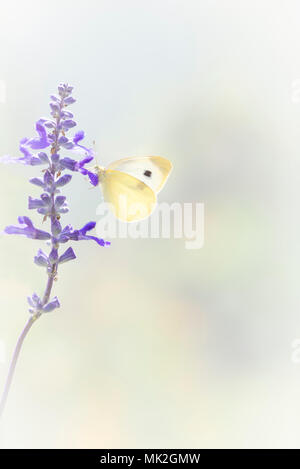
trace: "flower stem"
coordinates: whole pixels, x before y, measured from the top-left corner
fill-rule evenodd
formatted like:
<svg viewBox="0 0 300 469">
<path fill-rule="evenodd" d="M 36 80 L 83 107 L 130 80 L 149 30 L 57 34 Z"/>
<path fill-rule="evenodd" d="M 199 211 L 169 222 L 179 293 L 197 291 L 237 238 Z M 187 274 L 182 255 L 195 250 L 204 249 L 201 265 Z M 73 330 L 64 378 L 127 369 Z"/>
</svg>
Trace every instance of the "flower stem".
<svg viewBox="0 0 300 469">
<path fill-rule="evenodd" d="M 41 312 L 37 312 L 37 313 L 30 316 L 21 334 L 18 339 L 10 364 L 8 373 L 4 389 L 0 402 L 0 418 L 2 417 L 11 385 L 19 355 L 25 338 L 34 323 L 41 316 Z M 48 279 L 45 291 L 42 302 L 42 305 L 44 305 L 48 302 L 51 292 L 53 284 L 54 279 L 52 274 L 48 275 Z"/>
<path fill-rule="evenodd" d="M 40 316 L 31 316 L 28 320 L 21 334 L 18 339 L 13 355 L 9 368 L 9 370 L 4 389 L 1 399 L 0 404 L 0 418 L 3 414 L 3 413 L 12 381 L 17 362 L 21 349 L 24 340 L 31 327 L 36 320 Z"/>
<path fill-rule="evenodd" d="M 11 361 L 4 389 L 0 402 L 0 419 L 3 414 L 8 395 L 13 378 L 16 366 L 23 342 L 34 322 L 41 316 L 42 312 L 37 312 L 31 315 L 18 339 Z M 42 307 L 48 303 L 53 285 L 54 280 L 57 270 L 57 263 L 54 263 L 51 271 L 48 275 L 47 283 L 42 300 Z M 59 125 L 60 119 L 59 114 L 56 120 L 56 136 L 55 141 L 52 146 L 51 153 L 56 153 L 59 149 L 58 139 L 60 135 Z M 51 220 L 52 224 L 56 220 L 54 200 L 54 191 L 51 195 Z M 54 178 L 55 176 L 55 168 L 54 170 L 51 163 L 49 169 Z M 60 106 L 61 111 L 64 106 L 64 100 L 62 99 Z M 52 248 L 57 249 L 53 242 L 52 239 Z"/>
<path fill-rule="evenodd" d="M 53 284 L 54 279 L 53 274 L 50 274 L 48 277 L 48 279 L 45 291 L 42 302 L 43 306 L 44 305 L 48 302 L 51 292 Z M 53 266 L 53 271 L 55 267 L 56 266 Z"/>
</svg>

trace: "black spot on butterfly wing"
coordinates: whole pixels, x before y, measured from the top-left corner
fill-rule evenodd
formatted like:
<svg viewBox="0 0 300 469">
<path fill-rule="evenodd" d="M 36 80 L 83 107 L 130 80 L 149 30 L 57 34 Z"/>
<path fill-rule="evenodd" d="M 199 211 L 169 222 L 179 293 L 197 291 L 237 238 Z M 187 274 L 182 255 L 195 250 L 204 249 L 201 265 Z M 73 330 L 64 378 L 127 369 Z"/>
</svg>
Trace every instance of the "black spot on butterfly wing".
<svg viewBox="0 0 300 469">
<path fill-rule="evenodd" d="M 144 172 L 144 176 L 149 177 L 150 178 L 152 174 L 153 173 L 149 170 L 145 170 Z"/>
</svg>

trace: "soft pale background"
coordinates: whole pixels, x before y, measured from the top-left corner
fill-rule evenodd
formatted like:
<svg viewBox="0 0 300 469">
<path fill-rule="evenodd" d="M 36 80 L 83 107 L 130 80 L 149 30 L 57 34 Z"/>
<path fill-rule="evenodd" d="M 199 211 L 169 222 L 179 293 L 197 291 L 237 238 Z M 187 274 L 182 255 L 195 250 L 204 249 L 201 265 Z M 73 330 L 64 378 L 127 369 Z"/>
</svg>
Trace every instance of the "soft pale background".
<svg viewBox="0 0 300 469">
<path fill-rule="evenodd" d="M 0 103 L 0 153 L 16 155 L 20 137 L 32 135 L 35 119 L 48 114 L 48 96 L 55 91 L 58 82 L 67 81 L 74 85 L 77 102 L 73 109 L 80 127 L 86 131 L 89 143 L 96 138 L 102 163 L 128 155 L 160 154 L 170 158 L 176 167 L 159 200 L 184 202 L 203 201 L 206 209 L 205 246 L 197 251 L 186 251 L 182 240 L 115 240 L 111 248 L 104 250 L 89 242 L 75 245 L 78 261 L 62 266 L 56 290 L 63 308 L 42 318 L 32 329 L 23 349 L 0 433 L 2 447 L 101 447 L 299 447 L 300 365 L 291 361 L 292 341 L 300 337 L 299 286 L 299 197 L 300 103 L 293 96 L 293 83 L 300 78 L 300 55 L 299 2 L 265 1 L 154 0 L 100 1 L 5 1 L 1 4 L 0 27 L 0 79 L 6 82 L 6 103 Z M 12 350 L 26 319 L 26 294 L 43 290 L 45 275 L 31 260 L 41 243 L 17 237 L 0 237 L 0 337 L 6 348 L 6 361 L 0 364 L 0 384 L 2 388 Z M 39 194 L 26 180 L 40 170 L 20 167 L 0 167 L 0 226 L 15 223 L 18 214 L 28 214 L 26 196 Z M 99 200 L 98 190 L 89 190 L 86 181 L 79 175 L 67 189 L 71 210 L 66 219 L 78 227 L 94 217 Z"/>
</svg>

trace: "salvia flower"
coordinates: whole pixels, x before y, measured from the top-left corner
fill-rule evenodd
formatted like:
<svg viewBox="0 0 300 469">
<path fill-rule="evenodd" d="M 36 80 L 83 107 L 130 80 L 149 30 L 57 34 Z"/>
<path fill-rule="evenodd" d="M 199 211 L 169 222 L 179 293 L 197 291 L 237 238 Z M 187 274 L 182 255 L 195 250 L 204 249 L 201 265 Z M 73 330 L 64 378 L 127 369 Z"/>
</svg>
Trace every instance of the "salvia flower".
<svg viewBox="0 0 300 469">
<path fill-rule="evenodd" d="M 43 240 L 47 240 L 51 238 L 51 236 L 49 233 L 39 229 L 35 228 L 32 222 L 28 217 L 24 216 L 25 217 L 18 217 L 19 226 L 10 225 L 5 228 L 4 231 L 7 234 L 14 234 L 23 235 L 29 238 Z"/>
<path fill-rule="evenodd" d="M 40 248 L 33 260 L 36 265 L 45 269 L 48 276 L 48 281 L 45 293 L 41 298 L 35 293 L 28 298 L 29 310 L 34 317 L 38 317 L 45 312 L 50 312 L 59 307 L 59 302 L 56 297 L 50 301 L 50 296 L 54 280 L 56 278 L 59 265 L 75 259 L 76 256 L 71 246 L 59 253 L 60 245 L 68 242 L 86 240 L 92 240 L 102 247 L 111 244 L 98 237 L 87 233 L 95 228 L 96 222 L 89 222 L 80 229 L 75 229 L 70 225 L 62 227 L 60 217 L 69 210 L 65 195 L 61 195 L 61 190 L 72 181 L 72 173 L 79 173 L 87 176 L 93 185 L 98 185 L 98 176 L 85 167 L 94 159 L 93 150 L 82 143 L 86 134 L 81 130 L 76 132 L 73 136 L 69 136 L 69 132 L 77 125 L 74 119 L 73 113 L 69 111 L 68 107 L 75 102 L 72 93 L 73 88 L 67 84 L 61 84 L 58 88 L 58 95 L 51 95 L 50 110 L 50 118 L 42 118 L 37 121 L 35 127 L 37 135 L 31 138 L 22 138 L 19 146 L 22 156 L 18 157 L 5 156 L 0 159 L 3 163 L 17 163 L 30 166 L 41 166 L 42 172 L 28 180 L 31 184 L 41 189 L 42 193 L 38 197 L 30 195 L 28 199 L 28 210 L 35 210 L 42 215 L 44 221 L 50 219 L 50 231 L 45 231 L 36 227 L 28 216 L 19 216 L 17 225 L 9 225 L 3 230 L 7 234 L 13 234 L 22 235 L 32 239 L 47 241 L 51 251 L 47 254 Z M 71 158 L 63 152 L 70 151 L 79 158 Z"/>
<path fill-rule="evenodd" d="M 85 234 L 95 228 L 96 224 L 95 222 L 90 222 L 83 226 L 80 230 L 73 230 L 72 226 L 71 225 L 67 225 L 60 233 L 58 240 L 59 243 L 64 243 L 70 240 L 76 241 L 85 240 L 93 240 L 97 242 L 97 244 L 102 245 L 100 246 L 110 245 L 110 242 L 104 241 L 103 239 L 90 235 Z"/>
<path fill-rule="evenodd" d="M 72 247 L 65 247 L 66 243 L 75 241 L 92 240 L 101 246 L 110 245 L 104 239 L 88 234 L 95 226 L 96 222 L 89 222 L 80 229 L 73 229 L 72 225 L 62 226 L 61 221 L 62 215 L 69 211 L 66 198 L 61 192 L 72 179 L 72 173 L 79 173 L 88 177 L 93 186 L 98 184 L 98 177 L 85 166 L 94 159 L 93 151 L 82 143 L 84 136 L 84 131 L 78 131 L 74 135 L 70 135 L 76 124 L 73 113 L 69 111 L 69 106 L 75 102 L 72 93 L 73 88 L 67 84 L 59 84 L 58 89 L 58 95 L 51 95 L 50 118 L 42 118 L 37 121 L 35 127 L 37 135 L 31 138 L 23 138 L 20 142 L 19 148 L 22 155 L 17 157 L 5 156 L 0 159 L 1 163 L 15 163 L 40 168 L 40 173 L 35 175 L 29 181 L 35 188 L 40 190 L 40 196 L 30 195 L 28 199 L 28 209 L 37 211 L 50 226 L 48 231 L 37 228 L 28 216 L 19 216 L 17 225 L 9 225 L 4 229 L 4 233 L 9 234 L 22 235 L 28 238 L 44 241 L 51 248 L 46 252 L 40 248 L 34 258 L 36 266 L 43 268 L 46 273 L 47 281 L 44 293 L 40 295 L 34 293 L 27 298 L 30 316 L 17 342 L 10 365 L 7 379 L 0 402 L 0 418 L 4 408 L 23 341 L 34 322 L 43 314 L 51 312 L 60 307 L 60 303 L 57 297 L 52 297 L 52 289 L 60 265 L 77 259 Z M 68 151 L 75 155 L 73 159 L 64 153 Z M 65 245 L 60 253 L 61 244 Z"/>
</svg>

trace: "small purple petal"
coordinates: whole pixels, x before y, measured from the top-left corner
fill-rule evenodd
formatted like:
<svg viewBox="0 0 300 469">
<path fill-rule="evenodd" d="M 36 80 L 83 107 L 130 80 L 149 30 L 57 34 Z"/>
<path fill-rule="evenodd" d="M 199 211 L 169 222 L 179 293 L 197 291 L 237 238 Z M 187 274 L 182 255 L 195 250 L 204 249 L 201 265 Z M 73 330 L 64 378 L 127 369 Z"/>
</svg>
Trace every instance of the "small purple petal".
<svg viewBox="0 0 300 469">
<path fill-rule="evenodd" d="M 54 184 L 54 179 L 52 174 L 51 174 L 49 170 L 47 170 L 46 172 L 45 170 L 44 177 L 44 185 L 48 186 L 52 186 L 53 182 Z"/>
<path fill-rule="evenodd" d="M 43 193 L 42 195 L 41 193 L 41 198 L 44 204 L 46 205 L 50 205 L 51 201 L 51 199 L 49 195 L 45 193 Z"/>
<path fill-rule="evenodd" d="M 48 121 L 44 123 L 46 124 L 44 124 L 45 126 L 46 127 L 50 129 L 54 129 L 55 127 L 55 122 L 51 120 Z M 48 138 L 49 140 L 49 136 L 48 134 Z"/>
<path fill-rule="evenodd" d="M 64 118 L 66 118 L 73 119 L 74 115 L 69 111 L 63 110 L 61 113 L 61 117 Z"/>
<path fill-rule="evenodd" d="M 60 110 L 59 103 L 57 102 L 52 102 L 54 103 L 49 103 L 51 110 L 55 113 L 59 112 Z"/>
<path fill-rule="evenodd" d="M 38 208 L 37 211 L 38 213 L 44 215 L 44 216 L 48 215 L 46 216 L 50 215 L 49 211 L 49 207 L 41 207 L 43 208 Z"/>
<path fill-rule="evenodd" d="M 103 247 L 104 246 L 107 244 L 104 239 L 93 236 L 86 236 L 83 238 L 81 239 L 90 240 L 88 239 L 96 241 L 99 245 Z"/>
<path fill-rule="evenodd" d="M 59 95 L 63 98 L 64 98 L 70 95 L 73 89 L 73 87 L 65 83 L 61 83 L 58 87 Z"/>
<path fill-rule="evenodd" d="M 30 158 L 32 155 L 30 151 L 25 147 L 27 146 L 23 146 L 23 144 L 25 145 L 28 141 L 28 139 L 27 138 L 23 138 L 20 142 L 19 150 L 20 148 L 20 150 L 23 154 L 25 158 Z"/>
<path fill-rule="evenodd" d="M 92 157 L 91 155 L 87 157 L 78 162 L 77 167 L 78 165 L 78 170 L 85 169 L 85 171 L 87 171 L 84 167 L 86 164 L 93 160 L 93 155 Z"/>
<path fill-rule="evenodd" d="M 30 313 L 34 314 L 35 313 L 41 310 L 42 306 L 42 302 L 38 295 L 35 292 L 31 297 L 27 297 L 27 300 L 30 307 L 31 305 Z"/>
<path fill-rule="evenodd" d="M 37 254 L 34 258 L 34 260 L 35 264 L 39 266 L 46 267 L 48 266 L 48 257 L 40 248 Z"/>
<path fill-rule="evenodd" d="M 70 158 L 67 157 L 60 160 L 60 164 L 62 167 L 63 168 L 68 169 L 74 171 L 76 171 L 76 168 L 78 163 L 74 160 Z"/>
<path fill-rule="evenodd" d="M 65 204 L 64 206 L 59 209 L 58 208 L 58 212 L 61 214 L 64 214 L 69 212 L 69 207 Z"/>
<path fill-rule="evenodd" d="M 43 163 L 40 159 L 33 155 L 29 152 L 22 146 L 20 146 L 20 149 L 24 156 L 20 157 L 12 157 L 8 155 L 6 155 L 0 158 L 0 162 L 6 164 L 15 163 L 33 166 L 35 166 L 43 164 Z"/>
<path fill-rule="evenodd" d="M 70 247 L 59 257 L 58 262 L 59 264 L 67 262 L 76 258 L 76 256 L 72 248 Z"/>
<path fill-rule="evenodd" d="M 59 154 L 55 153 L 51 155 L 51 159 L 53 163 L 57 163 L 59 160 Z"/>
<path fill-rule="evenodd" d="M 72 176 L 68 174 L 67 174 L 63 176 L 57 180 L 55 184 L 57 186 L 55 187 L 60 187 L 64 186 L 70 182 L 72 178 Z"/>
<path fill-rule="evenodd" d="M 7 235 L 8 234 L 26 235 L 27 237 L 27 235 L 24 228 L 19 227 L 11 225 L 10 225 L 6 227 L 5 226 L 4 231 Z"/>
<path fill-rule="evenodd" d="M 76 102 L 76 100 L 72 97 L 71 96 L 65 99 L 64 100 L 65 105 L 70 105 Z"/>
<path fill-rule="evenodd" d="M 26 164 L 26 163 L 22 157 L 14 157 L 7 155 L 5 155 L 0 158 L 0 162 L 4 164 L 16 163 L 20 164 Z"/>
<path fill-rule="evenodd" d="M 62 123 L 63 128 L 67 130 L 76 126 L 77 125 L 76 122 L 70 119 L 66 119 L 68 120 L 64 120 Z"/>
<path fill-rule="evenodd" d="M 86 232 L 91 230 L 95 228 L 96 224 L 96 222 L 88 222 L 87 224 L 82 227 L 82 228 L 78 231 L 84 235 L 86 234 Z"/>
<path fill-rule="evenodd" d="M 55 95 L 51 95 L 50 98 L 52 101 L 56 102 L 60 102 L 60 98 Z"/>
<path fill-rule="evenodd" d="M 93 186 L 97 186 L 99 184 L 99 180 L 98 175 L 92 172 L 88 171 L 87 174 L 91 183 Z"/>
<path fill-rule="evenodd" d="M 27 300 L 29 305 L 33 308 L 35 307 L 35 304 L 33 302 L 31 297 L 29 296 L 28 295 Z"/>
<path fill-rule="evenodd" d="M 58 239 L 58 242 L 63 244 L 64 243 L 68 242 L 70 239 L 71 238 L 67 235 L 61 234 Z"/>
<path fill-rule="evenodd" d="M 70 141 L 66 142 L 66 143 L 62 145 L 65 149 L 70 150 L 72 150 L 74 148 L 74 144 L 71 142 Z"/>
<path fill-rule="evenodd" d="M 84 139 L 85 135 L 84 131 L 82 130 L 81 130 L 77 132 L 76 133 L 73 138 L 73 142 L 76 144 L 80 141 Z"/>
<path fill-rule="evenodd" d="M 20 143 L 21 143 L 19 147 L 20 151 L 22 152 L 24 156 L 18 159 L 24 163 L 22 164 L 30 165 L 32 166 L 41 165 L 42 163 L 40 159 L 33 155 L 31 153 L 26 146 L 23 146 L 22 143 L 27 141 L 27 139 L 23 139 Z"/>
<path fill-rule="evenodd" d="M 42 163 L 49 163 L 49 158 L 47 154 L 43 152 L 39 152 L 41 153 L 38 153 L 38 156 L 39 158 Z"/>
<path fill-rule="evenodd" d="M 3 231 L 7 234 L 14 234 L 23 235 L 29 238 L 34 239 L 46 240 L 51 238 L 50 234 L 42 230 L 36 229 L 31 221 L 28 217 L 18 217 L 18 221 L 20 225 L 26 225 L 26 227 L 18 226 L 11 226 L 13 225 L 7 226 Z"/>
<path fill-rule="evenodd" d="M 58 256 L 58 250 L 55 248 L 53 248 L 50 253 L 49 256 L 49 261 L 51 264 L 55 264 L 57 262 Z"/>
<path fill-rule="evenodd" d="M 27 236 L 34 239 L 45 240 L 49 239 L 51 238 L 50 234 L 42 230 L 36 229 L 35 230 L 34 236 Z"/>
<path fill-rule="evenodd" d="M 36 209 L 44 207 L 44 203 L 43 200 L 39 199 L 33 199 L 33 198 L 29 196 L 28 201 L 28 207 L 31 211 L 31 209 Z"/>
<path fill-rule="evenodd" d="M 57 297 L 54 297 L 47 305 L 42 308 L 43 310 L 43 312 L 47 313 L 53 311 L 55 309 L 60 307 L 60 305 L 59 301 Z"/>
<path fill-rule="evenodd" d="M 34 227 L 33 223 L 32 222 L 29 217 L 25 216 L 19 216 L 18 218 L 18 222 L 21 224 L 26 224 L 29 228 L 33 229 Z"/>
<path fill-rule="evenodd" d="M 57 209 L 61 207 L 65 202 L 66 201 L 66 197 L 64 196 L 57 196 L 55 200 L 55 208 Z"/>
<path fill-rule="evenodd" d="M 61 136 L 58 141 L 59 144 L 64 144 L 68 142 L 69 141 L 67 137 L 63 136 Z"/>
<path fill-rule="evenodd" d="M 110 245 L 110 242 L 106 242 L 104 239 L 100 238 L 94 236 L 86 235 L 87 232 L 91 230 L 96 227 L 96 222 L 90 222 L 85 225 L 79 230 L 76 230 L 66 233 L 66 236 L 68 236 L 70 240 L 78 241 L 83 240 L 93 240 L 102 246 Z"/>
<path fill-rule="evenodd" d="M 62 230 L 60 222 L 56 219 L 51 222 L 51 229 L 52 235 L 56 237 L 60 234 Z"/>
<path fill-rule="evenodd" d="M 44 188 L 45 186 L 43 181 L 39 178 L 32 178 L 28 181 L 31 183 L 37 186 Z"/>
<path fill-rule="evenodd" d="M 44 119 L 40 119 L 40 120 L 36 122 L 36 130 L 39 136 L 39 138 L 35 138 L 29 139 L 26 141 L 26 146 L 28 146 L 33 149 L 42 149 L 48 147 L 50 144 L 47 137 L 47 133 L 45 128 L 43 124 L 44 123 Z"/>
</svg>

